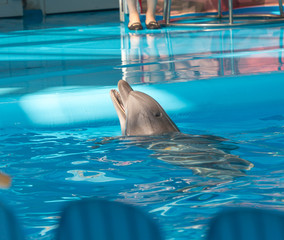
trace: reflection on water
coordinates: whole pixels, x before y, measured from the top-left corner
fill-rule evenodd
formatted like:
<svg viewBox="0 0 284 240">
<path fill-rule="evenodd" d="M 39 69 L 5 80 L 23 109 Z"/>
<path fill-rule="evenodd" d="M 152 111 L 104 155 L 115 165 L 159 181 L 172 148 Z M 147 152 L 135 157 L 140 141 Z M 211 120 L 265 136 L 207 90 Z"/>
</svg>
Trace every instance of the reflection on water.
<svg viewBox="0 0 284 240">
<path fill-rule="evenodd" d="M 214 136 L 206 135 L 193 135 L 178 133 L 174 133 L 172 134 L 168 134 L 157 136 L 122 137 L 118 139 L 123 143 L 124 141 L 126 145 L 131 145 L 151 150 L 150 156 L 168 163 L 190 169 L 196 174 L 206 177 L 209 177 L 221 179 L 233 179 L 234 177 L 245 176 L 245 171 L 250 170 L 253 166 L 253 164 L 246 160 L 242 159 L 238 156 L 230 154 L 230 151 L 239 148 L 235 145 L 226 143 L 226 139 Z M 101 143 L 96 144 L 105 144 L 112 139 L 108 138 Z"/>
<path fill-rule="evenodd" d="M 272 28 L 240 29 L 232 29 L 213 31 L 194 31 L 180 30 L 172 31 L 167 29 L 163 29 L 158 33 L 153 34 L 149 33 L 145 33 L 141 34 L 133 33 L 126 34 L 122 39 L 122 64 L 123 78 L 130 83 L 137 83 L 171 81 L 183 81 L 205 79 L 216 77 L 257 74 L 283 71 L 283 27 L 270 27 Z"/>
</svg>

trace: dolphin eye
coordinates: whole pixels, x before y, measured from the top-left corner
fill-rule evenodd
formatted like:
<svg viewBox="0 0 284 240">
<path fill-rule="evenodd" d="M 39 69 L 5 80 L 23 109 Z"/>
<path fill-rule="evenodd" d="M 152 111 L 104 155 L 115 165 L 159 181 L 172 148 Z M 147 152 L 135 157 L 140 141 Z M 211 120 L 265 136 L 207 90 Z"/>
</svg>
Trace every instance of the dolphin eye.
<svg viewBox="0 0 284 240">
<path fill-rule="evenodd" d="M 162 116 L 162 113 L 161 112 L 157 112 L 153 115 L 158 118 Z"/>
</svg>

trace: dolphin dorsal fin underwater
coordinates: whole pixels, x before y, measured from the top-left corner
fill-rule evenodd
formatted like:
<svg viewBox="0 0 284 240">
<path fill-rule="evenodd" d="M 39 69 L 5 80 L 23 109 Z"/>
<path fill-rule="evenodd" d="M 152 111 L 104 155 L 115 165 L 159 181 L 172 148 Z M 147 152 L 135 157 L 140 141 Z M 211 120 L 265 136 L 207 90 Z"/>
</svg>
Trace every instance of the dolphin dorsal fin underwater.
<svg viewBox="0 0 284 240">
<path fill-rule="evenodd" d="M 119 118 L 122 134 L 127 136 L 152 135 L 158 135 L 175 132 L 180 132 L 178 128 L 157 101 L 150 96 L 142 92 L 134 91 L 128 83 L 121 79 L 118 83 L 118 90 L 111 90 L 110 95 L 118 116 Z"/>
</svg>

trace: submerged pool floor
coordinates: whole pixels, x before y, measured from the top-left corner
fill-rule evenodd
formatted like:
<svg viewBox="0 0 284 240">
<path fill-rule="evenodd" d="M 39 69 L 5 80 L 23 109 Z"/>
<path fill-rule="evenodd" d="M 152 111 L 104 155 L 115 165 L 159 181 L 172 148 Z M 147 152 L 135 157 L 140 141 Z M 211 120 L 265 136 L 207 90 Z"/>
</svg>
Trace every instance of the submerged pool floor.
<svg viewBox="0 0 284 240">
<path fill-rule="evenodd" d="M 67 202 L 83 198 L 100 197 L 121 201 L 137 205 L 155 217 L 161 226 L 167 239 L 204 239 L 207 224 L 212 215 L 227 206 L 247 206 L 283 210 L 284 125 L 283 36 L 284 24 L 278 24 L 229 29 L 164 28 L 152 31 L 129 32 L 123 23 L 119 23 L 117 11 L 98 12 L 47 16 L 43 23 L 32 24 L 19 19 L 1 19 L 0 34 L 0 170 L 14 177 L 11 189 L 1 190 L 1 199 L 13 210 L 23 226 L 28 239 L 53 239 L 62 208 Z M 121 134 L 118 120 L 109 96 L 110 89 L 115 88 L 119 79 L 127 80 L 135 90 L 142 91 L 154 97 L 164 108 L 180 129 L 186 136 L 163 138 L 149 138 L 143 142 L 132 139 L 117 138 Z M 203 148 L 194 166 L 185 167 L 172 163 L 174 159 L 182 158 L 177 151 L 190 154 L 191 150 L 190 134 L 220 136 L 228 139 L 228 143 L 215 143 L 208 148 Z M 216 160 L 212 165 L 202 165 L 211 153 L 229 154 L 253 164 L 254 168 L 238 171 L 230 171 Z M 176 149 L 171 152 L 160 152 L 166 149 Z M 162 149 L 156 146 L 170 146 Z"/>
</svg>

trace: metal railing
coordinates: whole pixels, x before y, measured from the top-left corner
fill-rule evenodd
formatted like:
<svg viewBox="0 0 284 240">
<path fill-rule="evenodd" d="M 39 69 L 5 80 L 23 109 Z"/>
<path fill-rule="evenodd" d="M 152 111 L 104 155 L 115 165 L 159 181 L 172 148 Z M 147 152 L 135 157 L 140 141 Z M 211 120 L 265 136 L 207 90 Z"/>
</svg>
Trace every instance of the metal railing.
<svg viewBox="0 0 284 240">
<path fill-rule="evenodd" d="M 226 27 L 247 25 L 262 24 L 268 23 L 272 23 L 284 21 L 283 8 L 283 4 L 282 0 L 278 0 L 279 12 L 281 14 L 253 14 L 255 13 L 247 14 L 233 14 L 233 0 L 228 0 L 228 14 L 223 14 L 222 9 L 222 0 L 218 0 L 218 13 L 208 13 L 200 14 L 197 16 L 193 14 L 189 14 L 189 16 L 183 17 L 180 19 L 185 20 L 190 20 L 190 22 L 179 22 L 175 20 L 171 22 L 171 0 L 164 0 L 164 4 L 163 19 L 160 23 L 165 26 L 178 26 L 201 27 Z"/>
</svg>

